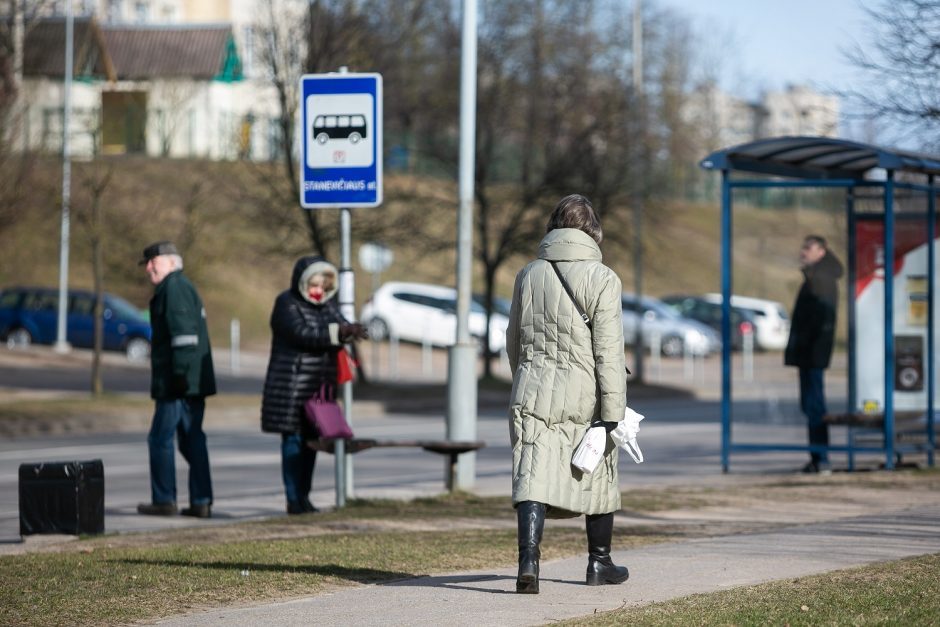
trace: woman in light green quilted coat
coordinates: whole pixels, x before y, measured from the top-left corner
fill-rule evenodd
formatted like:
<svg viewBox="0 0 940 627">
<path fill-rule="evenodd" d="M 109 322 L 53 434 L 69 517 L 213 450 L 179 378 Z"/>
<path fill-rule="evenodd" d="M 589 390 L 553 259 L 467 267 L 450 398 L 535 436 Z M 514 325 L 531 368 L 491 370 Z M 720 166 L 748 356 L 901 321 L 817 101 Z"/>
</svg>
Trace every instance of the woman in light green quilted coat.
<svg viewBox="0 0 940 627">
<path fill-rule="evenodd" d="M 585 474 L 571 465 L 572 454 L 592 421 L 599 419 L 613 424 L 623 419 L 626 401 L 626 382 L 621 310 L 621 281 L 614 272 L 601 263 L 602 228 L 590 202 L 578 194 L 561 199 L 549 220 L 547 232 L 539 246 L 538 259 L 525 266 L 516 277 L 506 344 L 513 377 L 509 422 L 513 456 L 513 502 L 518 514 L 519 566 L 517 593 L 538 593 L 539 548 L 545 517 L 586 516 L 589 556 L 586 580 L 589 585 L 625 582 L 628 569 L 614 565 L 610 558 L 613 512 L 620 508 L 616 447 L 608 437 L 606 456 L 591 474 Z M 591 328 L 584 322 L 552 266 L 553 261 L 569 285 L 575 299 L 590 320 Z"/>
</svg>

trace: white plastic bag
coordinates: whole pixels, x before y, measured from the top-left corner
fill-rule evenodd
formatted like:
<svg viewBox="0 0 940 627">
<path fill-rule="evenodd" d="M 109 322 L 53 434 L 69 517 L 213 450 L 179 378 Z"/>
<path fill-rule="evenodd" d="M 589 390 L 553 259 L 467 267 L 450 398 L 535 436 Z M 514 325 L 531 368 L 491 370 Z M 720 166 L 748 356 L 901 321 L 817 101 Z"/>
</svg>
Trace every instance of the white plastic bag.
<svg viewBox="0 0 940 627">
<path fill-rule="evenodd" d="M 642 463 L 644 460 L 642 451 L 640 449 L 636 440 L 639 429 L 639 422 L 643 420 L 644 416 L 636 412 L 630 408 L 626 406 L 624 418 L 610 434 L 611 437 L 615 443 L 626 451 L 636 463 Z"/>
<path fill-rule="evenodd" d="M 588 428 L 578 447 L 575 451 L 572 458 L 572 465 L 588 475 L 595 469 L 602 458 L 603 458 L 606 446 L 607 430 L 602 426 Z"/>
</svg>

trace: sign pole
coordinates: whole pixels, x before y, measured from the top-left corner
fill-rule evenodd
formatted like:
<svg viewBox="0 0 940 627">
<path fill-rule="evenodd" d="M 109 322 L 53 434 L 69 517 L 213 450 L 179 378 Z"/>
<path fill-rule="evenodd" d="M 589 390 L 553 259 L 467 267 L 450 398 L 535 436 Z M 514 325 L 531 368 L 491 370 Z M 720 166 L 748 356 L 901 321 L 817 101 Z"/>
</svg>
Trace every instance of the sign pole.
<svg viewBox="0 0 940 627">
<path fill-rule="evenodd" d="M 351 210 L 346 206 L 340 209 L 341 227 L 341 246 L 339 276 L 339 301 L 341 314 L 350 322 L 355 322 L 354 285 L 354 273 L 351 266 Z M 336 474 L 336 504 L 338 508 L 344 506 L 346 498 L 354 498 L 353 467 L 352 456 L 345 453 L 345 442 L 337 439 L 335 452 Z M 352 427 L 353 383 L 349 381 L 343 385 L 343 399 L 345 416 L 348 424 Z M 346 350 L 344 346 L 341 350 Z"/>
<path fill-rule="evenodd" d="M 338 73 L 304 75 L 299 82 L 302 156 L 300 171 L 300 203 L 305 209 L 340 208 L 341 234 L 339 280 L 339 304 L 342 315 L 351 322 L 355 321 L 354 277 L 351 264 L 351 207 L 376 207 L 382 202 L 382 77 L 378 74 L 354 74 L 341 67 Z M 334 445 L 336 507 L 341 508 L 353 496 L 352 459 L 346 453 L 344 440 L 335 440 Z M 352 425 L 353 383 L 343 384 L 343 400 L 346 419 Z"/>
</svg>

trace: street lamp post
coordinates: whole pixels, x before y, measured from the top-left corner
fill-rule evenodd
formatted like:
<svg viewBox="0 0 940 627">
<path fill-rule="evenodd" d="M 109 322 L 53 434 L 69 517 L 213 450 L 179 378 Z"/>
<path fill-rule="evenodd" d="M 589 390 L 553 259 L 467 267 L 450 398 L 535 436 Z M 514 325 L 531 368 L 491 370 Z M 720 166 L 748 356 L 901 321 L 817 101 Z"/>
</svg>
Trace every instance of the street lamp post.
<svg viewBox="0 0 940 627">
<path fill-rule="evenodd" d="M 74 26 L 72 1 L 66 0 L 66 31 L 63 114 L 63 173 L 60 253 L 58 313 L 56 341 L 53 349 L 59 353 L 66 353 L 71 349 L 67 340 L 66 323 L 68 299 L 69 246 L 70 236 L 70 179 L 71 175 L 70 152 L 70 124 L 71 88 L 73 69 L 73 52 Z"/>
</svg>

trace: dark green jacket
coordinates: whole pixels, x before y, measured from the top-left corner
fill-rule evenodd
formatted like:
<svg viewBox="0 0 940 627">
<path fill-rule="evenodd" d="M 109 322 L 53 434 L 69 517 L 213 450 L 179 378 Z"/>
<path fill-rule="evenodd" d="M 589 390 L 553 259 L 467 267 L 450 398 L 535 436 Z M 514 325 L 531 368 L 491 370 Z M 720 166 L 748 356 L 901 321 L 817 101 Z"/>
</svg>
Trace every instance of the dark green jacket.
<svg viewBox="0 0 940 627">
<path fill-rule="evenodd" d="M 159 400 L 187 397 L 205 397 L 216 393 L 215 377 L 203 303 L 194 286 L 181 270 L 170 273 L 156 288 L 150 303 L 150 315 L 152 330 L 151 368 L 151 397 Z"/>
</svg>

